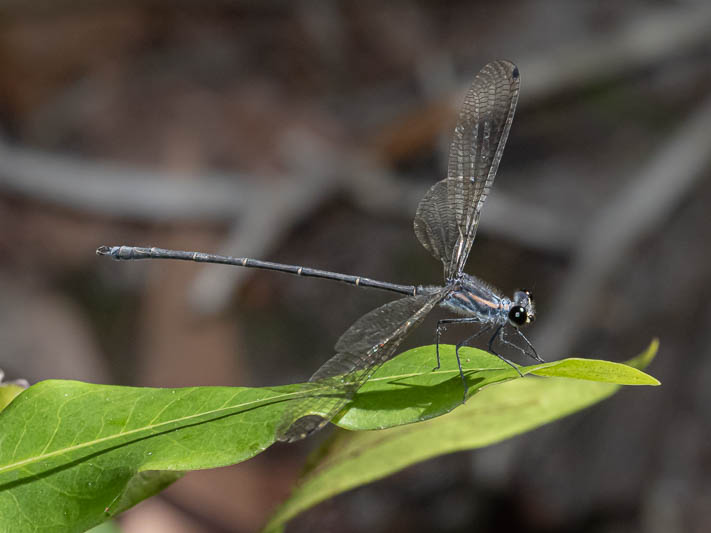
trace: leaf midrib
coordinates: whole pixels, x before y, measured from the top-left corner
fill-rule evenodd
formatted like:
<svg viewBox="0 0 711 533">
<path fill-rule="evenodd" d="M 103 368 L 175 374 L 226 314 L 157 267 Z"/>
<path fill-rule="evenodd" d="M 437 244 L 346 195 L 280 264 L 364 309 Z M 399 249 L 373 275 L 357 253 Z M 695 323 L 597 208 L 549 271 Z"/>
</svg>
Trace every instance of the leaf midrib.
<svg viewBox="0 0 711 533">
<path fill-rule="evenodd" d="M 201 418 L 209 418 L 214 415 L 229 415 L 232 410 L 237 412 L 263 404 L 266 405 L 305 394 L 301 390 L 293 393 L 285 393 L 265 399 L 260 399 L 226 407 L 219 408 L 169 420 L 156 424 L 151 424 L 131 430 L 84 442 L 77 445 L 62 448 L 8 464 L 0 467 L 0 475 L 44 460 L 98 445 L 108 443 L 117 439 L 140 436 L 144 433 L 150 433 L 156 430 L 166 430 L 172 425 L 184 423 Z"/>
</svg>

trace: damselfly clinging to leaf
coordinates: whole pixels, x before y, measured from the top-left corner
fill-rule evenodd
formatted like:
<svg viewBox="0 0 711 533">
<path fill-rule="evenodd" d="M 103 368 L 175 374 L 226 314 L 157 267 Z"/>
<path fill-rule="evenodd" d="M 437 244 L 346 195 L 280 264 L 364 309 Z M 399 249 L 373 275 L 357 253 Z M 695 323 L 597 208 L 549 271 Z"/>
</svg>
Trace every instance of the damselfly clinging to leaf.
<svg viewBox="0 0 711 533">
<path fill-rule="evenodd" d="M 404 338 L 438 305 L 456 313 L 458 317 L 439 320 L 437 327 L 437 370 L 439 366 L 439 338 L 445 326 L 455 323 L 473 323 L 481 326 L 478 331 L 457 345 L 456 355 L 466 400 L 467 386 L 459 357 L 459 348 L 484 332 L 490 332 L 488 350 L 516 368 L 497 351 L 497 344 L 513 345 L 537 360 L 542 361 L 531 344 L 519 329 L 535 319 L 533 299 L 528 291 L 516 291 L 510 299 L 481 280 L 463 271 L 477 231 L 481 210 L 495 178 L 513 118 L 519 93 L 520 79 L 518 68 L 508 61 L 500 60 L 487 64 L 477 75 L 466 95 L 455 130 L 450 149 L 447 177 L 431 187 L 418 206 L 414 222 L 415 233 L 423 246 L 444 265 L 445 284 L 441 286 L 398 285 L 362 277 L 264 261 L 193 252 L 126 246 L 100 247 L 96 252 L 120 260 L 149 259 L 177 259 L 267 269 L 340 281 L 359 286 L 377 288 L 407 295 L 375 309 L 359 319 L 340 337 L 335 347 L 336 354 L 312 376 L 311 381 L 322 383 L 342 393 L 309 397 L 309 410 L 300 404 L 299 413 L 311 411 L 319 414 L 293 415 L 279 431 L 279 440 L 292 441 L 303 438 L 322 427 L 344 407 L 355 393 L 383 363 L 392 358 Z M 525 343 L 522 349 L 505 338 L 508 329 Z"/>
</svg>

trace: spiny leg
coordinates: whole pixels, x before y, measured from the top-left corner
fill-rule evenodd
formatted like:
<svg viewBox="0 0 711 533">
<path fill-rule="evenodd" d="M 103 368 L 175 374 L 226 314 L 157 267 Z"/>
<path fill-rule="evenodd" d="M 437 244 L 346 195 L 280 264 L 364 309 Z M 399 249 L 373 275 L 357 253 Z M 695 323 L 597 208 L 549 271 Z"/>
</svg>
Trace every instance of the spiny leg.
<svg viewBox="0 0 711 533">
<path fill-rule="evenodd" d="M 503 325 L 499 325 L 493 335 L 490 339 L 488 345 L 488 350 L 516 370 L 520 377 L 523 377 L 523 375 L 515 364 L 494 350 L 493 344 L 497 338 L 502 342 L 506 342 L 503 338 Z"/>
<path fill-rule="evenodd" d="M 460 347 L 467 345 L 470 341 L 474 339 L 483 333 L 489 331 L 490 327 L 484 326 L 479 331 L 463 340 L 455 346 L 455 352 L 456 360 L 458 365 L 459 371 L 463 386 L 463 396 L 462 403 L 465 403 L 468 391 L 468 387 L 463 371 L 459 354 Z M 470 322 L 479 322 L 478 320 L 466 319 Z"/>
<path fill-rule="evenodd" d="M 522 352 L 526 355 L 530 356 L 527 351 L 512 342 L 508 341 L 506 337 L 507 331 L 505 327 L 503 327 L 500 334 L 499 340 L 505 344 L 512 347 L 516 349 L 517 351 Z M 518 331 L 518 329 L 515 330 Z"/>
<path fill-rule="evenodd" d="M 439 347 L 441 335 L 446 329 L 446 324 L 470 323 L 477 322 L 480 320 L 469 317 L 467 318 L 456 318 L 442 319 L 438 320 L 436 330 L 436 355 L 437 365 L 432 371 L 439 370 L 440 366 L 440 360 Z"/>
<path fill-rule="evenodd" d="M 522 332 L 517 328 L 515 328 L 516 333 L 524 340 L 531 351 L 531 353 L 524 350 L 525 353 L 534 359 L 542 363 L 546 363 L 542 357 L 541 358 L 535 349 L 532 344 Z"/>
</svg>

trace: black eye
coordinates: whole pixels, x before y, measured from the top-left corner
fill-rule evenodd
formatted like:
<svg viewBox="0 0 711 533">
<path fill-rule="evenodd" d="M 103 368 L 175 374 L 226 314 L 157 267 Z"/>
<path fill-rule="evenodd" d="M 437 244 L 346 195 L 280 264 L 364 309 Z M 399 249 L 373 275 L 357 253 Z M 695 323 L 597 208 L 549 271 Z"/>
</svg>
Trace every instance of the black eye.
<svg viewBox="0 0 711 533">
<path fill-rule="evenodd" d="M 525 308 L 521 306 L 512 306 L 509 312 L 508 317 L 511 323 L 517 326 L 520 326 L 526 323 L 527 317 Z"/>
</svg>

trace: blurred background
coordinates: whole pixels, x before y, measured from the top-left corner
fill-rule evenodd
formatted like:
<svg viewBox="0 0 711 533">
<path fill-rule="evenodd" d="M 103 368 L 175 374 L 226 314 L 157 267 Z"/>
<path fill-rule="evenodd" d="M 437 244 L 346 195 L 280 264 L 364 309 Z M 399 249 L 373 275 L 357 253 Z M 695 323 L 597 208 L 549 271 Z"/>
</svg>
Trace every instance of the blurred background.
<svg viewBox="0 0 711 533">
<path fill-rule="evenodd" d="M 500 445 L 432 460 L 324 503 L 292 522 L 288 531 L 355 531 L 699 532 L 711 529 L 711 352 L 711 214 L 711 5 L 703 1 L 317 2 L 7 1 L 0 4 L 0 365 L 8 379 L 62 378 L 129 385 L 172 387 L 194 385 L 264 386 L 304 380 L 333 353 L 334 340 L 358 317 L 392 296 L 324 281 L 225 267 L 163 262 L 117 263 L 93 254 L 98 245 L 136 244 L 216 252 L 310 266 L 401 283 L 439 284 L 442 267 L 416 242 L 411 221 L 423 192 L 445 175 L 449 135 L 466 88 L 483 64 L 501 57 L 518 63 L 522 78 L 519 108 L 467 269 L 510 294 L 520 286 L 534 291 L 539 319 L 527 332 L 548 361 L 576 354 L 621 361 L 637 354 L 657 335 L 662 348 L 650 371 L 664 383 L 660 389 L 627 389 L 596 407 Z M 120 517 L 123 532 L 253 532 L 288 494 L 307 456 L 325 435 L 292 445 L 276 445 L 250 461 L 228 468 L 194 473 Z M 411 345 L 432 343 L 436 314 L 412 336 Z M 456 342 L 464 333 L 452 328 L 445 341 Z"/>
</svg>

